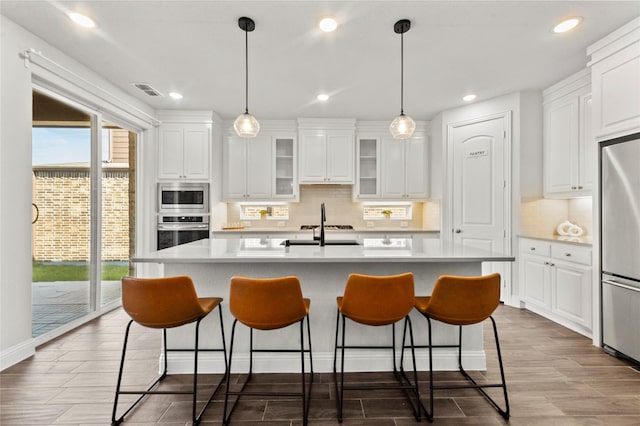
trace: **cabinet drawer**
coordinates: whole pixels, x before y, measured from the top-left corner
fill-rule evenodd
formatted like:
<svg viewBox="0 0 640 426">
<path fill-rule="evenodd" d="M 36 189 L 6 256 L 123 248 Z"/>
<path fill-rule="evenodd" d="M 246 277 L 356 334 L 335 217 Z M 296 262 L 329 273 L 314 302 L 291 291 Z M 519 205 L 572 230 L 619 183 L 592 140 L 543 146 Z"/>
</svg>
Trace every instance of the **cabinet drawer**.
<svg viewBox="0 0 640 426">
<path fill-rule="evenodd" d="M 534 240 L 521 240 L 520 249 L 521 253 L 533 254 L 543 256 L 550 256 L 551 252 L 551 245 L 549 242 Z"/>
<path fill-rule="evenodd" d="M 591 265 L 592 261 L 590 248 L 577 246 L 566 244 L 553 244 L 551 248 L 551 256 L 555 259 L 579 263 L 587 265 Z"/>
</svg>

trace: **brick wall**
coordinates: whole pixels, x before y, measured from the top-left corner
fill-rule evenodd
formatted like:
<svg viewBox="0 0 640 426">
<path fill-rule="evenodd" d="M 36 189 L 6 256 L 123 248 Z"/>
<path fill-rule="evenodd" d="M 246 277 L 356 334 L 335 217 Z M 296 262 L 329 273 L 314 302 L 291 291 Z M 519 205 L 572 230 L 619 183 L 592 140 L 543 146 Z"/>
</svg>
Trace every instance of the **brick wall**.
<svg viewBox="0 0 640 426">
<path fill-rule="evenodd" d="M 34 167 L 33 199 L 39 210 L 39 218 L 33 226 L 33 260 L 45 262 L 58 261 L 64 262 L 89 261 L 90 252 L 90 181 L 88 168 L 60 166 L 56 167 Z M 116 168 L 103 170 L 102 185 L 103 194 L 102 251 L 102 261 L 127 261 L 129 257 L 129 170 Z"/>
</svg>

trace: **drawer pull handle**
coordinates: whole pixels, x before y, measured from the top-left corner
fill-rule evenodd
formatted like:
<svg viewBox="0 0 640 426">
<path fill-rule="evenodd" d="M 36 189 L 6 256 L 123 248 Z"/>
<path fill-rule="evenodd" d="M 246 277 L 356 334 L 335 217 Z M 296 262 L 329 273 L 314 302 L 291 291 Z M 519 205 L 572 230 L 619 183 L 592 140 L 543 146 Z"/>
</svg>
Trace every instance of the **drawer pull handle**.
<svg viewBox="0 0 640 426">
<path fill-rule="evenodd" d="M 531 251 L 535 251 L 536 250 L 535 247 L 531 247 L 530 249 Z"/>
<path fill-rule="evenodd" d="M 570 257 L 571 255 L 571 253 L 565 253 L 566 258 L 567 257 Z"/>
</svg>

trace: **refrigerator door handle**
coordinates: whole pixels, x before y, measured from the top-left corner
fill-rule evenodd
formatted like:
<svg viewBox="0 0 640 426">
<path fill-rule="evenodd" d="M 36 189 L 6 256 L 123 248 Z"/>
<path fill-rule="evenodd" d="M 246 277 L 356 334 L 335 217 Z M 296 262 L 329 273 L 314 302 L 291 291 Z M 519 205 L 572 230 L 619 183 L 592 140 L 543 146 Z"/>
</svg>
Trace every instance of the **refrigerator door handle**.
<svg viewBox="0 0 640 426">
<path fill-rule="evenodd" d="M 631 286 L 612 280 L 602 280 L 603 285 L 605 283 L 611 285 L 629 290 L 640 293 L 640 288 Z"/>
</svg>

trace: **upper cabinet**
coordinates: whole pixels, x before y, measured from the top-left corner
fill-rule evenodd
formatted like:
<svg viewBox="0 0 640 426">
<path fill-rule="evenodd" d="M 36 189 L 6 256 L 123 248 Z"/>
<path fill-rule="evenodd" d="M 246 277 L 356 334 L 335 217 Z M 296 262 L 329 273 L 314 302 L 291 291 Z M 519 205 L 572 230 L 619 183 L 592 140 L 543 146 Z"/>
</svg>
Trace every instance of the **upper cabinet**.
<svg viewBox="0 0 640 426">
<path fill-rule="evenodd" d="M 592 131 L 592 101 L 589 70 L 584 70 L 543 91 L 544 101 L 544 193 L 545 197 L 574 197 L 591 195 L 595 176 L 596 158 L 596 145 Z"/>
<path fill-rule="evenodd" d="M 299 184 L 354 184 L 354 138 L 355 120 L 333 120 L 299 119 Z"/>
<path fill-rule="evenodd" d="M 411 138 L 403 140 L 396 140 L 390 136 L 382 138 L 381 161 L 381 198 L 388 199 L 400 199 L 423 200 L 428 197 L 428 175 L 427 158 L 428 148 L 426 136 L 416 133 Z"/>
<path fill-rule="evenodd" d="M 210 157 L 211 131 L 210 118 L 208 123 L 192 123 L 188 122 L 180 123 L 163 121 L 158 130 L 158 179 L 184 180 L 208 180 L 210 175 Z"/>
<path fill-rule="evenodd" d="M 263 122 L 260 134 L 254 138 L 241 138 L 233 134 L 227 135 L 223 142 L 223 200 L 228 201 L 259 201 L 282 200 L 297 201 L 299 197 L 297 177 L 297 139 L 293 122 Z"/>
<path fill-rule="evenodd" d="M 223 196 L 225 200 L 247 201 L 252 200 L 263 200 L 271 197 L 272 183 L 272 145 L 270 136 L 260 135 L 254 138 L 243 138 L 236 136 L 230 136 L 225 139 L 223 147 L 225 162 L 223 163 L 224 183 Z"/>
<path fill-rule="evenodd" d="M 356 182 L 353 195 L 354 200 L 380 199 L 389 200 L 403 199 L 408 200 L 426 200 L 429 194 L 428 180 L 429 170 L 427 162 L 428 148 L 428 141 L 423 124 L 417 129 L 412 138 L 405 140 L 395 140 L 388 134 L 388 123 L 366 122 L 359 125 L 356 146 Z"/>
<path fill-rule="evenodd" d="M 594 135 L 597 141 L 601 141 L 634 133 L 640 132 L 640 16 L 589 47 L 586 53 L 592 58 L 588 64 L 591 68 L 593 94 L 593 123 Z"/>
<path fill-rule="evenodd" d="M 273 198 L 294 200 L 298 200 L 297 163 L 297 140 L 294 135 L 284 136 L 286 135 L 272 137 L 272 148 L 274 153 L 272 165 L 273 175 L 273 194 Z"/>
<path fill-rule="evenodd" d="M 374 135 L 358 135 L 356 145 L 356 183 L 354 189 L 354 199 L 375 199 L 380 197 L 380 164 L 381 158 L 380 153 L 381 137 Z"/>
</svg>

